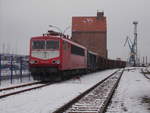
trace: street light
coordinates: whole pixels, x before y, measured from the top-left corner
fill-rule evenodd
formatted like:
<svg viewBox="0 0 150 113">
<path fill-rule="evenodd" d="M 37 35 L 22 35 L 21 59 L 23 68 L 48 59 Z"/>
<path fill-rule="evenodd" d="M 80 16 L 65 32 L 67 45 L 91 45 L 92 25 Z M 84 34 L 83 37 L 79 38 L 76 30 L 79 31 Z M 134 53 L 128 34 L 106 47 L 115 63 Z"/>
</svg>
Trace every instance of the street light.
<svg viewBox="0 0 150 113">
<path fill-rule="evenodd" d="M 65 28 L 63 32 L 63 34 L 69 29 L 72 27 L 70 26 L 69 26 Z"/>
</svg>

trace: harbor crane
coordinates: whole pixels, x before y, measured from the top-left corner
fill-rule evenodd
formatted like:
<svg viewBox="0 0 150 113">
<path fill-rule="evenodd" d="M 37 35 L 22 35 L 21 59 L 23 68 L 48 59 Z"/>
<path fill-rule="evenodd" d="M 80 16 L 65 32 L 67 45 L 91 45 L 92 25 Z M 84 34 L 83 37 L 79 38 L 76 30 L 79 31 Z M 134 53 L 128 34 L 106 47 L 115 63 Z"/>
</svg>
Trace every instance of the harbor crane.
<svg viewBox="0 0 150 113">
<path fill-rule="evenodd" d="M 128 43 L 129 48 L 130 50 L 129 63 L 131 66 L 134 66 L 136 62 L 135 57 L 136 52 L 135 51 L 135 42 L 134 44 L 128 36 L 127 35 L 126 40 L 124 46 Z"/>
<path fill-rule="evenodd" d="M 137 24 L 139 23 L 135 21 L 133 22 L 134 26 L 134 39 L 132 42 L 131 40 L 127 35 L 126 40 L 124 46 L 128 43 L 128 45 L 130 50 L 129 63 L 131 66 L 136 66 L 138 63 L 137 48 Z"/>
</svg>

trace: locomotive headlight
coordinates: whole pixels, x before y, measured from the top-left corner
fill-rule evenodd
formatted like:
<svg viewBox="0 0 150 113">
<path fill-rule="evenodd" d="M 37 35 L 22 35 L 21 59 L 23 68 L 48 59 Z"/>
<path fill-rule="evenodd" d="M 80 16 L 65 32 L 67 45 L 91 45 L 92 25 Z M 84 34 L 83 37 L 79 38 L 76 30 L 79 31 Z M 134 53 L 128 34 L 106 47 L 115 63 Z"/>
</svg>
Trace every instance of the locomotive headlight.
<svg viewBox="0 0 150 113">
<path fill-rule="evenodd" d="M 60 64 L 60 60 L 56 60 L 56 64 Z"/>
<path fill-rule="evenodd" d="M 37 64 L 38 62 L 39 61 L 32 60 L 31 59 L 30 64 Z"/>
<path fill-rule="evenodd" d="M 53 59 L 52 64 L 60 64 L 60 60 L 54 60 Z"/>
<path fill-rule="evenodd" d="M 34 64 L 35 62 L 36 61 L 32 60 L 31 59 L 30 64 Z"/>
</svg>

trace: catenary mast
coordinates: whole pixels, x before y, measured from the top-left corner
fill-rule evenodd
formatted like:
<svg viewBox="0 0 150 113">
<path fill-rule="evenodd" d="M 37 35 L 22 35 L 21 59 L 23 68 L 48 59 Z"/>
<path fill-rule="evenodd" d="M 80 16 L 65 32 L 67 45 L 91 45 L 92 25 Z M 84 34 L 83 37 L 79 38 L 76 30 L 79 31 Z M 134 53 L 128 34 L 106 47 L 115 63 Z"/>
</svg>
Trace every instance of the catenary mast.
<svg viewBox="0 0 150 113">
<path fill-rule="evenodd" d="M 136 21 L 133 22 L 134 26 L 134 43 L 135 47 L 134 45 L 135 49 L 135 63 L 137 66 L 138 62 L 138 49 L 137 44 L 138 46 L 137 41 L 137 26 L 138 22 Z"/>
</svg>

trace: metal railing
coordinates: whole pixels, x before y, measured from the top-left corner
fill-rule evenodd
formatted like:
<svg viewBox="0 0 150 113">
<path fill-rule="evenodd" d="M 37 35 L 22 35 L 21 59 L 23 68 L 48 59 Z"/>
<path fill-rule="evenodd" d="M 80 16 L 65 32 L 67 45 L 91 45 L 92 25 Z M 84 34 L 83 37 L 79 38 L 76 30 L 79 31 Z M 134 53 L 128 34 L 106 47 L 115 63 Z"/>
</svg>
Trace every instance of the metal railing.
<svg viewBox="0 0 150 113">
<path fill-rule="evenodd" d="M 30 74 L 28 64 L 28 57 L 26 56 L 12 55 L 8 55 L 0 54 L 0 86 L 2 82 L 2 81 L 6 80 L 10 81 L 11 85 L 13 82 L 13 80 L 17 79 L 21 80 L 19 81 L 22 82 L 24 77 L 28 77 L 30 81 Z"/>
</svg>

